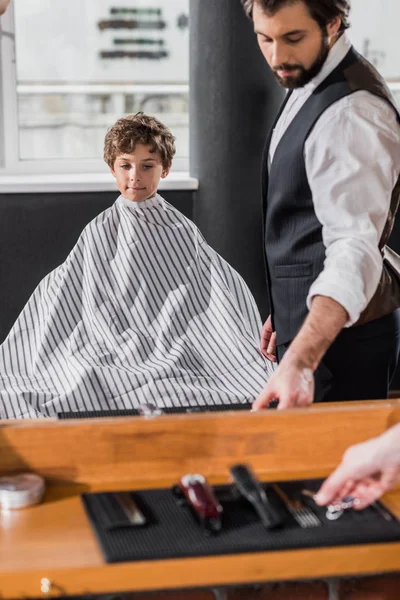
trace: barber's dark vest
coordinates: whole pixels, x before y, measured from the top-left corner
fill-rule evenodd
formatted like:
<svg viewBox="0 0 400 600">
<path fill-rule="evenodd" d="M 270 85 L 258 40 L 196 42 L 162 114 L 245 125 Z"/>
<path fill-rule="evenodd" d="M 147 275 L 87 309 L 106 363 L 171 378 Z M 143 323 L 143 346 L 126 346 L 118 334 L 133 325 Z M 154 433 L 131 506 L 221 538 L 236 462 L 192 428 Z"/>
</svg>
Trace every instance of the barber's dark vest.
<svg viewBox="0 0 400 600">
<path fill-rule="evenodd" d="M 387 85 L 371 64 L 358 54 L 354 49 L 350 49 L 343 61 L 316 89 L 290 124 L 277 147 L 268 174 L 268 157 L 272 131 L 264 149 L 262 173 L 263 212 L 265 225 L 264 240 L 266 256 L 266 266 L 272 317 L 278 344 L 286 344 L 294 338 L 307 315 L 306 299 L 311 285 L 322 271 L 325 258 L 325 248 L 322 238 L 322 226 L 316 217 L 311 190 L 307 178 L 304 156 L 304 146 L 313 127 L 327 108 L 340 99 L 359 90 L 366 90 L 386 100 L 396 112 L 400 124 L 400 117 Z M 392 228 L 400 197 L 400 177 L 392 193 L 389 214 L 379 246 L 384 260 L 384 269 L 376 293 L 356 325 L 362 324 L 388 314 L 400 306 L 400 257 L 386 246 Z M 276 124 L 288 98 L 287 97 L 276 120 Z"/>
</svg>

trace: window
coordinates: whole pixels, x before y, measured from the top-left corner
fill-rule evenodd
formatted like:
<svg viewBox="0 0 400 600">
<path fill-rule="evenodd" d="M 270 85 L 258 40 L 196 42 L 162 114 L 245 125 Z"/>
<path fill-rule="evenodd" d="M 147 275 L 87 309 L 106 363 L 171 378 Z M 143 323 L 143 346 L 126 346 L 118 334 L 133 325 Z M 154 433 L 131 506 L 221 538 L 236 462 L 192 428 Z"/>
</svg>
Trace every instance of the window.
<svg viewBox="0 0 400 600">
<path fill-rule="evenodd" d="M 398 106 L 400 106 L 400 68 L 398 42 L 398 25 L 400 17 L 400 3 L 396 0 L 359 0 L 351 0 L 351 21 L 350 37 L 356 49 L 373 64 L 386 79 L 397 101 Z"/>
<path fill-rule="evenodd" d="M 158 117 L 169 126 L 176 137 L 177 153 L 173 169 L 177 171 L 187 171 L 189 142 L 188 119 L 188 67 L 189 41 L 188 20 L 189 0 L 170 0 L 163 2 L 148 0 L 68 0 L 13 0 L 1 21 L 1 58 L 3 107 L 2 132 L 5 141 L 2 162 L 2 173 L 39 173 L 100 172 L 107 169 L 102 160 L 104 135 L 108 127 L 123 115 L 142 110 Z"/>
</svg>

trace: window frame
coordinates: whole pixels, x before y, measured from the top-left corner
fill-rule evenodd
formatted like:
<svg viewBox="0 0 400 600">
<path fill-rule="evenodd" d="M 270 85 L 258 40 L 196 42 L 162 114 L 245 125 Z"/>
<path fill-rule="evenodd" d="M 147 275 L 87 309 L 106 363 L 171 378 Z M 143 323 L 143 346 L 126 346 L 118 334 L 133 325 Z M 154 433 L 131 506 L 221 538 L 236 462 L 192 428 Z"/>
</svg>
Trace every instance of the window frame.
<svg viewBox="0 0 400 600">
<path fill-rule="evenodd" d="M 52 159 L 20 159 L 20 137 L 18 113 L 18 88 L 16 70 L 15 31 L 14 7 L 12 1 L 6 11 L 0 18 L 0 101 L 1 105 L 0 118 L 0 141 L 2 149 L 0 153 L 0 178 L 4 176 L 15 176 L 54 175 L 58 174 L 69 175 L 86 173 L 97 174 L 104 174 L 108 172 L 108 168 L 101 157 L 72 159 L 68 158 Z M 124 85 L 116 86 L 110 83 L 110 89 L 116 90 L 120 89 L 130 93 L 141 93 L 145 88 L 153 93 L 189 93 L 189 85 L 150 85 L 146 86 Z M 188 173 L 186 157 L 175 157 L 171 171 L 172 179 L 175 173 L 179 174 L 179 180 L 183 179 L 182 174 Z M 75 86 L 65 85 L 65 93 L 79 93 L 77 89 L 93 88 L 93 93 L 97 94 L 99 88 L 106 88 L 96 84 L 85 86 L 79 84 Z M 43 86 L 33 85 L 31 89 L 40 91 L 40 87 L 48 87 L 47 93 L 51 93 L 50 86 Z M 26 86 L 21 85 L 22 90 L 27 93 Z M 61 89 L 62 85 L 55 85 L 54 89 Z"/>
</svg>

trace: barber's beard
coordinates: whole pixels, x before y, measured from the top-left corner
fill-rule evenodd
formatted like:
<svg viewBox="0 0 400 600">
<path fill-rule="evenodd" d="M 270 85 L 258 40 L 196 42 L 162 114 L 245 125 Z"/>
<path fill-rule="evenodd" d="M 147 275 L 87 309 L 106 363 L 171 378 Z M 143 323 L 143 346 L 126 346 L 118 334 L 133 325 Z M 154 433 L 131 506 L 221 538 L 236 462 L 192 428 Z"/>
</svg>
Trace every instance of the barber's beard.
<svg viewBox="0 0 400 600">
<path fill-rule="evenodd" d="M 302 65 L 283 64 L 273 70 L 274 74 L 280 84 L 284 87 L 290 89 L 294 89 L 303 87 L 315 77 L 316 77 L 321 70 L 326 60 L 330 50 L 328 37 L 326 31 L 323 31 L 320 50 L 316 59 L 309 69 L 305 69 Z M 280 77 L 277 71 L 282 70 L 290 72 L 293 71 L 296 75 L 285 77 L 284 78 Z"/>
</svg>

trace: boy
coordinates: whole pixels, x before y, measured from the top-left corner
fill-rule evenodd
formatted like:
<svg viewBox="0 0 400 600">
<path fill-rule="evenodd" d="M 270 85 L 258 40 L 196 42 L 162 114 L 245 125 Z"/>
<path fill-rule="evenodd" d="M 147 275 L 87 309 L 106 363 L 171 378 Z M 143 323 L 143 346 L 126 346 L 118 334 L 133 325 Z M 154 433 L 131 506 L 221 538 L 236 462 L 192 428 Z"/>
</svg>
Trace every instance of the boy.
<svg viewBox="0 0 400 600">
<path fill-rule="evenodd" d="M 121 194 L 112 207 L 101 214 L 86 227 L 66 261 L 40 283 L 0 349 L 0 418 L 29 418 L 54 415 L 61 412 L 134 408 L 144 403 L 152 403 L 159 407 L 251 402 L 263 386 L 267 368 L 258 348 L 260 320 L 253 298 L 242 279 L 207 245 L 194 224 L 156 194 L 159 180 L 168 175 L 175 151 L 174 138 L 169 130 L 155 118 L 139 113 L 119 120 L 106 134 L 104 158 L 111 170 Z"/>
</svg>

